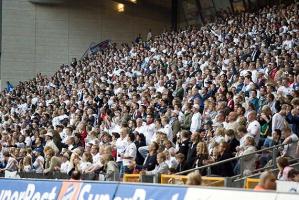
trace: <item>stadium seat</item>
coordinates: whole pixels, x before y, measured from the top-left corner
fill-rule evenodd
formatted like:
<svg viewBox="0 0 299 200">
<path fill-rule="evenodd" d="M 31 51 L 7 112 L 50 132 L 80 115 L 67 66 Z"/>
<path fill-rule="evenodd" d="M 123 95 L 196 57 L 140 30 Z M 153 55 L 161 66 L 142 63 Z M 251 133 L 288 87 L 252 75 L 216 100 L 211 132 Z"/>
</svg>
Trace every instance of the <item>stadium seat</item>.
<svg viewBox="0 0 299 200">
<path fill-rule="evenodd" d="M 140 182 L 140 175 L 138 174 L 124 174 L 123 181 L 124 182 Z"/>
<path fill-rule="evenodd" d="M 260 179 L 256 178 L 246 178 L 245 187 L 245 189 L 252 189 L 259 183 Z"/>
</svg>

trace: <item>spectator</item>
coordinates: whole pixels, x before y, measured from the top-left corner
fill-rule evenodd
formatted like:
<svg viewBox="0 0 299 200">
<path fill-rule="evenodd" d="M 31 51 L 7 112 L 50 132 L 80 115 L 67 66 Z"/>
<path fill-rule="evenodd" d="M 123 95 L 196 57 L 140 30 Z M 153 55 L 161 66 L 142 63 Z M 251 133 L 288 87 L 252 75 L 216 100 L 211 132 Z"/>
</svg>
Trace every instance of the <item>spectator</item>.
<svg viewBox="0 0 299 200">
<path fill-rule="evenodd" d="M 279 157 L 277 160 L 277 164 L 279 171 L 277 178 L 278 180 L 287 181 L 288 179 L 288 175 L 289 171 L 293 169 L 292 167 L 289 167 L 288 159 L 284 157 Z"/>
<path fill-rule="evenodd" d="M 185 155 L 181 153 L 177 153 L 179 154 L 176 154 L 175 158 L 176 158 L 178 164 L 176 170 L 176 172 L 181 172 L 187 170 L 187 165 L 185 157 Z"/>
<path fill-rule="evenodd" d="M 110 154 L 106 154 L 102 157 L 102 161 L 105 174 L 105 180 L 110 181 L 116 181 L 118 176 L 119 172 L 117 164 L 113 159 L 113 158 Z"/>
<path fill-rule="evenodd" d="M 288 179 L 295 182 L 299 182 L 299 171 L 298 171 L 294 169 L 292 169 L 291 171 L 290 169 L 288 176 L 289 174 Z"/>
<path fill-rule="evenodd" d="M 133 162 L 136 158 L 137 151 L 135 143 L 134 144 L 135 139 L 135 135 L 133 133 L 129 133 L 128 137 L 127 138 L 127 144 L 128 144 L 123 154 L 121 154 L 121 158 L 123 159 L 123 172 L 125 173 L 129 173 L 129 174 L 133 172 L 133 169 L 130 169 L 130 165 L 131 166 Z"/>
<path fill-rule="evenodd" d="M 146 158 L 145 159 L 142 169 L 144 170 L 151 171 L 155 169 L 158 164 L 157 161 L 157 157 L 159 146 L 156 142 L 153 142 L 149 147 L 149 152 Z"/>
<path fill-rule="evenodd" d="M 34 159 L 34 161 L 32 166 L 36 173 L 43 173 L 45 160 L 43 156 L 40 154 L 42 154 L 41 149 L 37 148 L 33 151 Z"/>
<path fill-rule="evenodd" d="M 81 180 L 81 173 L 78 171 L 72 171 L 71 175 L 71 179 L 69 180 Z"/>
<path fill-rule="evenodd" d="M 200 108 L 198 104 L 194 104 L 196 105 L 193 105 L 193 115 L 191 120 L 190 131 L 193 132 L 200 129 L 201 127 L 201 115 L 199 111 Z"/>
<path fill-rule="evenodd" d="M 188 166 L 187 166 L 189 169 L 193 167 L 194 166 L 197 155 L 197 146 L 199 142 L 199 133 L 200 132 L 197 131 L 193 132 L 191 136 L 191 140 L 192 144 L 190 146 L 188 150 L 186 162 Z"/>
<path fill-rule="evenodd" d="M 53 149 L 49 147 L 50 148 L 45 148 L 45 152 L 46 160 L 45 168 L 43 172 L 45 174 L 55 171 L 59 170 L 60 169 L 61 161 L 59 157 L 55 156 L 55 153 Z"/>
<path fill-rule="evenodd" d="M 251 111 L 248 115 L 247 119 L 248 121 L 248 125 L 247 130 L 249 134 L 250 135 L 255 139 L 255 143 L 257 144 L 259 143 L 260 135 L 260 124 L 256 119 L 256 111 Z"/>
<path fill-rule="evenodd" d="M 256 187 L 253 189 L 256 191 L 274 190 L 276 189 L 276 181 L 275 177 L 271 172 L 267 171 L 263 172 L 260 176 L 260 181 Z"/>
<path fill-rule="evenodd" d="M 45 148 L 48 147 L 53 149 L 55 154 L 58 154 L 59 152 L 59 150 L 55 143 L 54 144 L 53 137 L 53 133 L 51 132 L 47 132 L 49 133 L 45 134 L 45 139 L 46 143 Z"/>
<path fill-rule="evenodd" d="M 154 170 L 148 171 L 142 171 L 141 174 L 151 175 L 160 174 L 167 174 L 169 169 L 167 164 L 165 163 L 166 159 L 166 155 L 163 153 L 158 153 L 157 157 L 157 161 L 158 165 L 156 166 Z"/>
<path fill-rule="evenodd" d="M 40 174 L 44 169 L 43 165 L 46 159 L 46 172 L 53 162 L 55 167 L 49 171 L 61 170 L 57 161 L 62 159 L 70 165 L 69 175 L 75 170 L 81 173 L 98 174 L 106 169 L 101 160 L 103 155 L 108 154 L 115 158 L 121 174 L 125 160 L 121 158 L 128 146 L 128 135 L 134 132 L 137 155 L 135 159 L 130 159 L 130 167 L 137 165 L 136 169 L 142 169 L 141 164 L 146 163 L 149 172 L 157 168 L 165 169 L 164 164 L 157 165 L 155 156 L 159 152 L 165 152 L 167 156 L 166 164 L 171 168 L 176 168 L 175 154 L 183 153 L 188 166 L 200 166 L 229 158 L 236 152 L 239 156 L 249 149 L 255 149 L 251 144 L 248 149 L 247 136 L 255 137 L 255 148 L 272 146 L 280 142 L 278 130 L 282 131 L 281 138 L 285 144 L 281 156 L 296 157 L 295 149 L 299 147 L 293 134 L 298 136 L 296 117 L 299 103 L 298 78 L 298 32 L 296 22 L 298 14 L 297 4 L 289 3 L 283 5 L 267 6 L 254 13 L 245 12 L 237 15 L 220 12 L 213 22 L 201 27 L 192 26 L 176 31 L 166 31 L 154 37 L 152 35 L 144 40 L 140 36 L 131 44 L 107 44 L 105 48 L 78 60 L 74 60 L 68 65 L 62 65 L 52 77 L 38 74 L 31 80 L 21 82 L 9 91 L 5 90 L 0 93 L 0 158 L 3 170 L 7 164 L 3 155 L 7 150 L 10 154 L 10 161 L 17 160 L 17 170 L 21 170 L 22 162 L 32 155 L 33 169 Z M 231 161 L 230 164 L 220 166 L 216 174 L 228 176 L 236 163 Z M 204 150 L 208 147 L 209 157 L 205 151 L 195 156 L 195 147 L 199 140 Z M 259 157 L 262 165 L 271 159 L 272 154 L 265 152 Z M 43 155 L 42 151 L 50 149 L 54 149 L 54 155 Z M 228 141 L 230 148 L 223 147 L 223 141 Z M 287 18 L 289 23 L 276 23 Z M 69 152 L 69 157 L 56 157 Z M 89 163 L 87 167 L 79 168 L 82 163 Z M 236 132 L 235 140 L 229 128 Z M 150 148 L 158 144 L 155 152 Z M 285 131 L 289 126 L 292 131 Z M 241 144 L 236 148 L 237 141 Z"/>
<path fill-rule="evenodd" d="M 285 128 L 283 131 L 285 138 L 282 144 L 284 144 L 284 148 L 282 154 L 282 156 L 292 158 L 298 158 L 299 156 L 297 151 L 298 147 L 297 142 L 298 144 L 298 138 L 296 134 L 292 133 L 290 128 Z"/>
<path fill-rule="evenodd" d="M 11 156 L 9 152 L 5 151 L 4 153 L 3 151 L 3 159 L 6 164 L 5 167 L 6 168 L 0 169 L 1 172 L 6 170 L 9 171 L 17 171 L 18 169 L 18 161 L 14 158 Z"/>
<path fill-rule="evenodd" d="M 201 176 L 198 172 L 194 171 L 196 172 L 192 172 L 187 175 L 187 178 L 186 185 L 197 185 L 197 186 L 202 184 L 202 178 Z"/>
<path fill-rule="evenodd" d="M 62 173 L 68 174 L 71 169 L 70 168 L 69 154 L 66 152 L 63 154 L 62 154 L 60 170 L 61 174 Z"/>
</svg>

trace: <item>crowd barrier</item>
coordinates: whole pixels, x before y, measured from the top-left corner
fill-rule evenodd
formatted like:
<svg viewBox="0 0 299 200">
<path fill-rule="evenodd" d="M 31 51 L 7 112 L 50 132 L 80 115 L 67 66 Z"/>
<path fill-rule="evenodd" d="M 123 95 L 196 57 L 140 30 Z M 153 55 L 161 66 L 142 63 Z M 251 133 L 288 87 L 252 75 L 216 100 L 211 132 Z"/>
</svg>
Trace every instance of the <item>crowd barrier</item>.
<svg viewBox="0 0 299 200">
<path fill-rule="evenodd" d="M 25 200 L 33 199 L 62 200 L 133 200 L 204 200 L 229 200 L 233 199 L 252 200 L 298 200 L 298 195 L 290 193 L 264 192 L 257 192 L 246 190 L 240 190 L 224 188 L 190 187 L 182 186 L 163 185 L 155 184 L 134 184 L 115 182 L 76 181 L 41 180 L 27 179 L 8 179 L 0 178 L 0 200 L 14 199 Z"/>
<path fill-rule="evenodd" d="M 260 179 L 256 178 L 246 178 L 245 187 L 245 189 L 252 189 L 259 183 Z"/>
</svg>

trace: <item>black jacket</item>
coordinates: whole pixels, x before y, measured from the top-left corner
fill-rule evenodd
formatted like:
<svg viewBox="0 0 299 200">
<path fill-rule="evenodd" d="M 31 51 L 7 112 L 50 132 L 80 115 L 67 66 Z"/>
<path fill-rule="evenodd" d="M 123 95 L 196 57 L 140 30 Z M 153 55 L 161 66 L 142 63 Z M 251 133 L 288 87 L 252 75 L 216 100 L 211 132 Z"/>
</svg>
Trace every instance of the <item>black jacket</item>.
<svg viewBox="0 0 299 200">
<path fill-rule="evenodd" d="M 197 158 L 197 154 L 196 147 L 198 143 L 193 144 L 193 142 L 190 146 L 190 148 L 188 150 L 187 156 L 186 160 L 188 169 L 191 169 L 193 166 Z"/>
<path fill-rule="evenodd" d="M 179 144 L 179 149 L 178 153 L 180 153 L 184 154 L 185 158 L 187 158 L 188 151 L 190 146 L 190 140 L 188 140 L 190 139 L 186 140 Z"/>
</svg>

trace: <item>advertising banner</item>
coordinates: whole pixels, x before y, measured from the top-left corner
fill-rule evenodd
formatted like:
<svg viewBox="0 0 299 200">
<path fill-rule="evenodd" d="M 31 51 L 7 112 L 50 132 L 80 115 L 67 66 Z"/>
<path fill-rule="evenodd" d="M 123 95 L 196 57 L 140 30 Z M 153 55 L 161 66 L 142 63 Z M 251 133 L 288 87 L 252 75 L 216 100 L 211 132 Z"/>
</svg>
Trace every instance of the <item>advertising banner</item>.
<svg viewBox="0 0 299 200">
<path fill-rule="evenodd" d="M 91 183 L 87 183 L 76 181 L 66 181 L 68 182 L 63 182 L 58 198 L 58 200 L 112 200 L 116 191 L 117 187 L 117 184 L 103 183 L 95 183 L 97 182 Z"/>
<path fill-rule="evenodd" d="M 69 181 L 36 180 L 0 179 L 0 200 L 83 200 L 220 200 L 229 200 L 233 199 L 250 200 L 298 200 L 298 194 L 294 193 L 283 193 L 267 191 L 268 192 L 258 192 L 239 189 L 196 187 L 172 186 L 153 184 L 149 185 L 141 184 L 111 183 L 99 182 Z M 293 184 L 287 187 L 283 182 L 285 188 L 294 188 Z"/>
<path fill-rule="evenodd" d="M 175 187 L 159 185 L 142 185 L 120 184 L 118 189 L 117 190 L 114 200 L 167 200 L 184 200 L 185 194 L 188 188 L 184 187 Z"/>
<path fill-rule="evenodd" d="M 18 200 L 42 200 L 40 199 L 47 200 L 56 200 L 60 191 L 61 187 L 61 182 L 51 181 L 33 181 L 7 179 L 1 179 L 0 182 L 0 200 L 13 200 L 11 199 Z"/>
<path fill-rule="evenodd" d="M 277 191 L 280 192 L 296 193 L 299 193 L 299 183 L 295 182 L 287 181 L 278 181 L 276 182 L 277 184 Z"/>
</svg>

